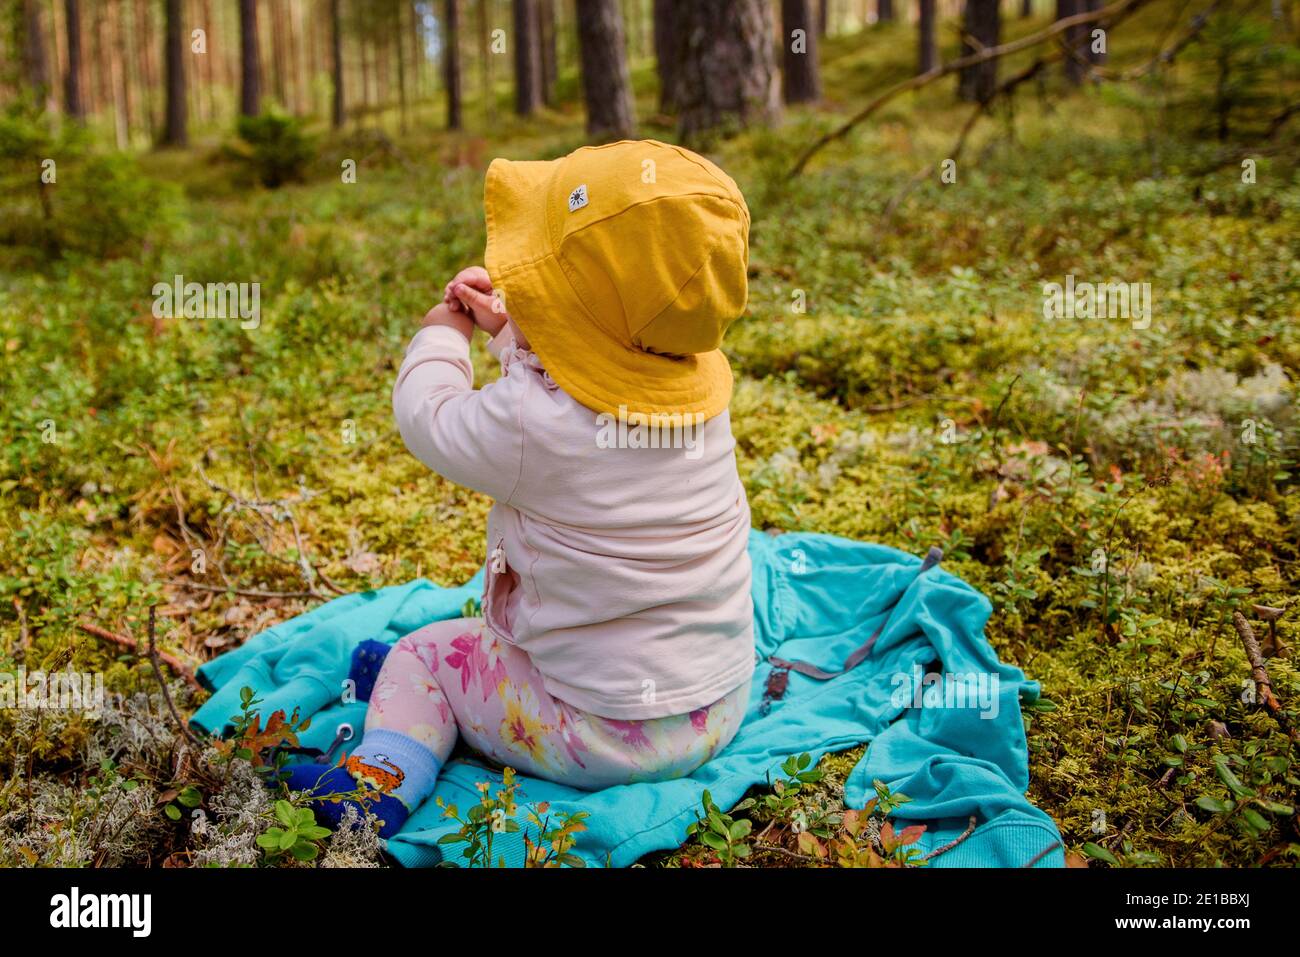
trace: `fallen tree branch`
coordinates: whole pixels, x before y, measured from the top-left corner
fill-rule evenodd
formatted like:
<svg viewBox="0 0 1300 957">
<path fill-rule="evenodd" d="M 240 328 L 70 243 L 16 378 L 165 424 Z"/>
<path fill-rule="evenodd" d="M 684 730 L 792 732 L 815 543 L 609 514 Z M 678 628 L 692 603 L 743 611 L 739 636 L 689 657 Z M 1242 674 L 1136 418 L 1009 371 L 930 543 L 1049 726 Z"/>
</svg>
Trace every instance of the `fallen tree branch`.
<svg viewBox="0 0 1300 957">
<path fill-rule="evenodd" d="M 1251 625 L 1239 610 L 1234 610 L 1232 617 L 1234 626 L 1240 638 L 1252 671 L 1252 675 L 1260 701 L 1294 742 L 1299 739 L 1272 688 L 1271 680 L 1265 665 L 1260 647 Z"/>
<path fill-rule="evenodd" d="M 979 120 L 988 113 L 995 100 L 1009 93 L 1023 83 L 1038 75 L 1045 66 L 1062 58 L 1059 52 L 1038 59 L 1023 71 L 1000 84 L 988 98 L 978 104 L 968 117 L 946 159 L 957 160 L 963 151 L 969 135 Z M 887 204 L 882 219 L 889 220 L 902 202 L 916 187 L 933 173 L 936 164 L 931 162 L 917 172 Z"/>
<path fill-rule="evenodd" d="M 1060 19 L 1039 31 L 1017 40 L 986 49 L 937 65 L 930 70 L 894 85 L 879 95 L 840 126 L 818 138 L 804 151 L 788 174 L 789 179 L 803 172 L 810 160 L 827 145 L 843 138 L 853 129 L 903 93 L 918 89 L 957 71 L 1037 46 L 1075 27 L 1108 20 L 1120 14 L 1130 15 L 1150 0 L 1119 0 L 1108 7 Z"/>
<path fill-rule="evenodd" d="M 77 623 L 79 628 L 87 633 L 123 647 L 137 654 L 141 654 L 138 642 L 133 638 L 112 632 L 92 622 L 82 620 Z M 202 686 L 189 668 L 176 657 L 165 652 L 156 651 L 157 657 L 168 666 L 191 687 L 202 691 Z"/>
</svg>

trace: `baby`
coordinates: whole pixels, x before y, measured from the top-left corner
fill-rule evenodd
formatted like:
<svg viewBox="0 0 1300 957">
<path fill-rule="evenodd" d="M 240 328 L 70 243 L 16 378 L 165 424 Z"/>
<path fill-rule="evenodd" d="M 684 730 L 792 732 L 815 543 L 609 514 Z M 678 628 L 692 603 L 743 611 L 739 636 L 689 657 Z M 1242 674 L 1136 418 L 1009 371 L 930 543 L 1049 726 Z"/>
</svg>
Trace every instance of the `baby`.
<svg viewBox="0 0 1300 957">
<path fill-rule="evenodd" d="M 545 162 L 493 161 L 485 179 L 486 268 L 470 267 L 453 278 L 407 349 L 392 395 L 397 426 L 410 453 L 444 478 L 491 496 L 482 617 L 440 621 L 400 639 L 385 659 L 370 697 L 363 739 L 338 769 L 293 768 L 289 785 L 323 794 L 373 788 L 372 804 L 389 837 L 430 793 L 458 738 L 488 758 L 532 775 L 588 790 L 688 775 L 732 740 L 745 713 L 755 662 L 747 542 L 751 517 L 736 465 L 728 411 L 733 379 L 719 342 L 747 303 L 748 209 L 734 181 L 704 157 L 658 141 L 624 141 Z M 474 391 L 469 342 L 483 328 L 503 369 L 500 379 Z M 343 811 L 338 801 L 320 807 L 334 821 Z"/>
</svg>

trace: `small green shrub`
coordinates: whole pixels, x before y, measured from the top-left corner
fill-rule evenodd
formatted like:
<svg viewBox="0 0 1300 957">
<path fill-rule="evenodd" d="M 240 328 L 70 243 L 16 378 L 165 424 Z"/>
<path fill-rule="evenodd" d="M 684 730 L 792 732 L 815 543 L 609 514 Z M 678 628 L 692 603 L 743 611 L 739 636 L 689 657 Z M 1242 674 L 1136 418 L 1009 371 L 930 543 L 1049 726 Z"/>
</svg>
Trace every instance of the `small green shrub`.
<svg viewBox="0 0 1300 957">
<path fill-rule="evenodd" d="M 236 154 L 246 162 L 264 186 L 275 189 L 289 182 L 302 182 L 307 167 L 316 156 L 315 141 L 305 133 L 302 122 L 296 118 L 272 111 L 253 117 L 240 117 L 237 129 L 241 142 L 235 148 Z"/>
</svg>

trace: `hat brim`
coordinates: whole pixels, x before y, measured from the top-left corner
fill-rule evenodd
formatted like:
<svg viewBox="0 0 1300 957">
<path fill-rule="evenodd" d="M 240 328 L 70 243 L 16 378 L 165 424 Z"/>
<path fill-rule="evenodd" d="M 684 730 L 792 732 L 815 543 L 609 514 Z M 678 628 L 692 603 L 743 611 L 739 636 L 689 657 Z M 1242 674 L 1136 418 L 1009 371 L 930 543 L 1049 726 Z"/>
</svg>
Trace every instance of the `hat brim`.
<svg viewBox="0 0 1300 957">
<path fill-rule="evenodd" d="M 728 360 L 720 350 L 685 356 L 664 356 L 631 347 L 613 337 L 596 321 L 556 251 L 557 232 L 547 211 L 564 161 L 509 161 L 497 159 L 488 168 L 484 194 L 487 228 L 485 267 L 494 284 L 502 293 L 505 308 L 523 331 L 548 373 L 565 392 L 596 413 L 701 414 L 708 419 L 726 410 L 734 383 Z"/>
</svg>

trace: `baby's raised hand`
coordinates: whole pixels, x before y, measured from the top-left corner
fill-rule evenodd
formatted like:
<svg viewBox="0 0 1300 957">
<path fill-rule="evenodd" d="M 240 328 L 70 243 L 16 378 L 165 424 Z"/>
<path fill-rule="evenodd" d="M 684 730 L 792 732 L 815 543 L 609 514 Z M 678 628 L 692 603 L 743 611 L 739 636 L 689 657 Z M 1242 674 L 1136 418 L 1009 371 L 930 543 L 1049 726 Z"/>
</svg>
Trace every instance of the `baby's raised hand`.
<svg viewBox="0 0 1300 957">
<path fill-rule="evenodd" d="M 481 267 L 470 267 L 457 274 L 445 289 L 444 300 L 452 311 L 463 311 L 469 314 L 477 326 L 485 330 L 489 336 L 495 336 L 505 324 L 508 317 L 501 297 L 497 295 L 485 270 Z"/>
<path fill-rule="evenodd" d="M 462 311 L 467 305 L 454 293 L 454 287 L 459 284 L 464 284 L 490 295 L 493 287 L 490 279 L 485 269 L 480 266 L 472 266 L 461 270 L 446 285 L 444 289 L 444 301 L 452 311 Z"/>
</svg>

